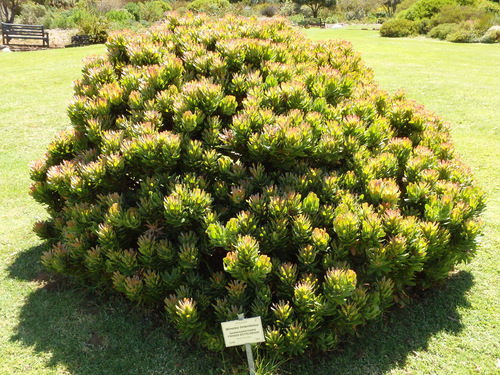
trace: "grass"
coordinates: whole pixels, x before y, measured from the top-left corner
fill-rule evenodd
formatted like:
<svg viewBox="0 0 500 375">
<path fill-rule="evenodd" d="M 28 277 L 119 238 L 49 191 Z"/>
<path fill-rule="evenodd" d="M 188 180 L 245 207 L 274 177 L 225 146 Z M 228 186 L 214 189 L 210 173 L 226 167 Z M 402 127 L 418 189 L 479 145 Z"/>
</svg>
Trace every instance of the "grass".
<svg viewBox="0 0 500 375">
<path fill-rule="evenodd" d="M 232 373 L 226 357 L 210 355 L 176 341 L 154 313 L 132 307 L 118 298 L 79 288 L 44 272 L 38 261 L 43 248 L 31 231 L 31 226 L 45 211 L 28 197 L 28 163 L 41 156 L 54 133 L 70 126 L 65 110 L 71 91 L 71 81 L 78 78 L 84 56 L 105 51 L 101 45 L 84 48 L 1 54 L 2 89 L 0 93 L 0 283 L 0 374 L 73 374 L 77 375 L 116 374 L 186 374 L 199 375 Z M 342 38 L 350 40 L 368 65 L 373 68 L 376 80 L 389 92 L 404 88 L 410 97 L 442 115 L 453 127 L 453 137 L 459 152 L 472 168 L 488 195 L 488 207 L 484 215 L 486 224 L 482 243 L 476 257 L 470 264 L 462 265 L 446 284 L 418 299 L 406 308 L 392 313 L 387 318 L 361 329 L 359 337 L 342 345 L 337 352 L 313 358 L 305 357 L 287 363 L 283 368 L 290 374 L 492 374 L 499 373 L 500 345 L 500 252 L 500 170 L 497 159 L 500 155 L 500 126 L 498 114 L 500 99 L 500 78 L 497 73 L 500 50 L 499 45 L 463 45 L 420 39 L 381 39 L 374 31 L 354 30 L 310 30 L 308 34 L 312 39 Z"/>
</svg>

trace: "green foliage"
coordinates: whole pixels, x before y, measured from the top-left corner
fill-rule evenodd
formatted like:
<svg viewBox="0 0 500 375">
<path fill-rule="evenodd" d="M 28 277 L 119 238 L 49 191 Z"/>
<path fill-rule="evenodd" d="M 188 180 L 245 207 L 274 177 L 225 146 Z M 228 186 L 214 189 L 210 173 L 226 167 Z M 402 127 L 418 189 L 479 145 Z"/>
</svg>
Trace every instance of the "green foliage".
<svg viewBox="0 0 500 375">
<path fill-rule="evenodd" d="M 339 16 L 335 15 L 330 15 L 332 16 L 329 16 L 323 21 L 327 24 L 335 24 L 339 22 Z"/>
<path fill-rule="evenodd" d="M 447 35 L 446 40 L 450 42 L 461 43 L 466 43 L 473 42 L 477 36 L 477 35 L 473 30 L 467 29 L 459 29 Z"/>
<path fill-rule="evenodd" d="M 79 33 L 89 36 L 90 43 L 104 43 L 106 40 L 108 35 L 109 21 L 104 17 L 98 16 L 88 13 L 84 13 L 78 24 L 79 29 Z"/>
<path fill-rule="evenodd" d="M 59 28 L 68 29 L 77 27 L 77 21 L 81 19 L 80 15 L 83 11 L 77 8 L 69 9 L 59 9 L 46 6 L 31 1 L 27 1 L 22 4 L 21 10 L 16 17 L 15 22 L 25 24 L 39 24 L 43 25 L 47 28 Z"/>
<path fill-rule="evenodd" d="M 341 337 L 376 318 L 396 301 L 406 301 L 413 287 L 426 288 L 444 280 L 455 265 L 473 257 L 484 198 L 467 167 L 456 157 L 447 126 L 435 115 L 399 93 L 392 96 L 378 88 L 370 72 L 348 42 L 336 41 L 313 43 L 280 18 L 262 22 L 229 16 L 217 22 L 203 16 L 169 14 L 165 23 L 154 26 L 142 34 L 113 33 L 108 40 L 106 56 L 89 57 L 74 88 L 75 95 L 67 111 L 73 127 L 57 136 L 41 159 L 31 164 L 32 196 L 47 207 L 50 218 L 35 225 L 35 232 L 51 244 L 42 262 L 51 271 L 65 274 L 97 287 L 113 289 L 136 302 L 164 308 L 169 321 L 185 339 L 196 340 L 211 350 L 223 350 L 219 322 L 235 319 L 239 313 L 263 318 L 266 342 L 260 346 L 275 355 L 296 356 L 310 349 L 333 350 Z"/>
<path fill-rule="evenodd" d="M 228 0 L 195 0 L 187 5 L 187 9 L 199 12 L 204 12 L 210 14 L 217 14 L 225 9 L 229 7 L 230 4 Z"/>
<path fill-rule="evenodd" d="M 72 29 L 77 27 L 77 23 L 76 21 L 78 18 L 77 14 L 81 11 L 77 9 L 73 9 L 71 10 L 57 12 L 53 13 L 50 19 L 48 25 L 46 22 L 45 25 L 46 27 L 51 28 Z"/>
<path fill-rule="evenodd" d="M 301 25 L 302 24 L 306 24 L 304 15 L 301 13 L 293 15 L 287 17 L 288 20 L 293 23 Z"/>
<path fill-rule="evenodd" d="M 445 23 L 437 26 L 431 29 L 427 35 L 432 38 L 436 38 L 442 40 L 446 40 L 447 36 L 452 33 L 456 32 L 460 27 L 458 24 L 452 23 Z"/>
<path fill-rule="evenodd" d="M 495 14 L 495 7 L 488 5 L 484 2 L 478 3 L 474 1 L 436 0 L 418 0 L 402 11 L 398 14 L 398 18 L 403 19 L 415 20 L 420 34 L 427 34 L 431 37 L 457 42 L 472 42 L 489 39 L 480 37 L 492 26 L 498 23 L 498 18 Z"/>
<path fill-rule="evenodd" d="M 485 6 L 478 4 L 478 1 L 474 0 L 416 0 L 418 1 L 403 2 L 401 5 L 401 10 L 397 15 L 398 17 L 413 20 L 430 19 L 438 17 L 443 17 L 442 23 L 456 22 L 457 18 L 461 19 L 465 18 L 470 20 L 470 14 L 468 18 L 466 14 L 476 13 Z"/>
<path fill-rule="evenodd" d="M 414 21 L 419 19 L 430 18 L 439 13 L 443 7 L 451 4 L 455 4 L 455 0 L 419 0 L 416 2 L 407 9 L 397 14 L 398 17 Z"/>
<path fill-rule="evenodd" d="M 29 1 L 21 4 L 21 10 L 20 15 L 16 18 L 16 22 L 24 24 L 39 24 L 43 23 L 43 19 L 47 16 L 47 9 L 42 5 Z"/>
<path fill-rule="evenodd" d="M 486 12 L 497 15 L 500 15 L 500 4 L 489 1 L 484 1 L 479 4 L 480 9 L 484 10 Z"/>
<path fill-rule="evenodd" d="M 356 0 L 338 0 L 337 5 L 347 20 L 366 20 L 368 16 L 374 15 L 377 11 L 381 9 L 382 1 L 374 0 L 376 1 Z"/>
<path fill-rule="evenodd" d="M 397 5 L 396 9 L 396 13 L 399 13 L 410 8 L 413 4 L 417 2 L 419 0 L 403 0 Z"/>
<path fill-rule="evenodd" d="M 324 8 L 334 7 L 336 5 L 337 1 L 338 0 L 293 0 L 296 4 L 307 7 L 311 10 L 313 19 L 314 18 L 319 18 L 319 11 Z"/>
<path fill-rule="evenodd" d="M 138 14 L 139 20 L 144 20 L 150 22 L 155 22 L 160 20 L 164 18 L 165 12 L 170 11 L 171 7 L 169 3 L 159 0 L 155 0 L 153 1 L 147 1 L 138 3 L 139 7 L 139 11 Z"/>
<path fill-rule="evenodd" d="M 105 17 L 110 21 L 113 22 L 123 22 L 131 20 L 135 20 L 135 16 L 129 12 L 125 9 L 120 9 L 116 10 L 112 10 L 106 13 Z"/>
<path fill-rule="evenodd" d="M 21 22 L 31 24 L 42 24 L 49 28 L 80 29 L 79 33 L 88 33 L 94 41 L 94 43 L 103 43 L 106 39 L 109 30 L 130 28 L 134 29 L 161 20 L 166 12 L 171 10 L 171 5 L 167 2 L 161 0 L 132 3 L 128 3 L 121 8 L 114 0 L 106 2 L 81 2 L 75 7 L 68 9 L 63 9 L 52 8 L 29 2 L 23 4 L 23 9 L 21 13 L 17 18 L 17 22 Z"/>
<path fill-rule="evenodd" d="M 500 42 L 500 27 L 495 27 L 497 28 L 492 28 L 487 31 L 480 39 L 481 43 L 491 43 Z"/>
<path fill-rule="evenodd" d="M 289 0 L 285 0 L 281 5 L 279 8 L 279 11 L 278 11 L 281 16 L 286 16 L 284 17 L 293 16 L 296 12 L 296 5 L 293 1 Z"/>
<path fill-rule="evenodd" d="M 384 0 L 383 2 L 382 0 L 382 5 L 385 12 L 385 15 L 389 15 L 390 16 L 394 15 L 398 7 L 402 2 L 401 0 Z"/>
<path fill-rule="evenodd" d="M 136 3 L 132 2 L 128 2 L 130 3 L 125 4 L 123 8 L 124 9 L 134 16 L 135 20 L 138 21 L 140 20 L 140 6 Z"/>
<path fill-rule="evenodd" d="M 263 16 L 268 17 L 272 17 L 276 15 L 279 11 L 278 7 L 274 5 L 270 4 L 266 4 L 265 6 L 260 9 L 260 14 Z"/>
<path fill-rule="evenodd" d="M 477 17 L 480 12 L 479 8 L 470 6 L 461 6 L 457 4 L 451 4 L 443 6 L 438 14 L 433 17 L 433 22 L 436 24 L 453 23 L 458 24 L 464 21 L 472 19 Z"/>
<path fill-rule="evenodd" d="M 390 19 L 383 24 L 380 29 L 380 35 L 384 37 L 406 37 L 418 34 L 418 27 L 416 23 L 410 20 L 402 18 L 394 18 Z"/>
</svg>

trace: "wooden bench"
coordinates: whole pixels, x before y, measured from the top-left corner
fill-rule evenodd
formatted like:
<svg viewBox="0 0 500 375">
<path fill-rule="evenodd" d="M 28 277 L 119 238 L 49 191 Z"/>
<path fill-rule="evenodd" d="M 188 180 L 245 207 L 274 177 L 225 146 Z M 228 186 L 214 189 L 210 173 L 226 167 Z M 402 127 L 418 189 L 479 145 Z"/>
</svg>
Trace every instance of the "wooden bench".
<svg viewBox="0 0 500 375">
<path fill-rule="evenodd" d="M 44 29 L 44 25 L 31 25 L 15 24 L 1 22 L 3 44 L 8 45 L 11 39 L 28 39 L 43 40 L 43 47 L 49 47 L 49 34 Z"/>
<path fill-rule="evenodd" d="M 307 23 L 308 27 L 316 27 L 325 28 L 326 25 L 324 21 L 320 18 L 309 18 L 308 20 L 307 18 Z"/>
</svg>

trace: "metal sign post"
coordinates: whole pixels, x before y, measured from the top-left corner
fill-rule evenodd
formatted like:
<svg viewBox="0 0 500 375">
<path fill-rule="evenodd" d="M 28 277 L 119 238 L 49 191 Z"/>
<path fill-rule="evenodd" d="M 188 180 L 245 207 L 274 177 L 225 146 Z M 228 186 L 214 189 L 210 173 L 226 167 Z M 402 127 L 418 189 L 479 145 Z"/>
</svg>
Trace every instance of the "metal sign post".
<svg viewBox="0 0 500 375">
<path fill-rule="evenodd" d="M 249 369 L 249 374 L 251 375 L 255 375 L 255 364 L 253 356 L 252 348 L 250 343 L 246 343 L 245 346 L 245 347 L 247 358 Z M 239 320 L 243 320 L 244 318 L 244 314 L 238 314 L 238 318 Z"/>
<path fill-rule="evenodd" d="M 262 325 L 261 318 L 257 317 L 245 319 L 243 314 L 238 314 L 238 320 L 221 323 L 225 343 L 226 347 L 244 345 L 246 352 L 250 375 L 255 375 L 255 364 L 251 344 L 265 341 L 264 333 Z"/>
</svg>

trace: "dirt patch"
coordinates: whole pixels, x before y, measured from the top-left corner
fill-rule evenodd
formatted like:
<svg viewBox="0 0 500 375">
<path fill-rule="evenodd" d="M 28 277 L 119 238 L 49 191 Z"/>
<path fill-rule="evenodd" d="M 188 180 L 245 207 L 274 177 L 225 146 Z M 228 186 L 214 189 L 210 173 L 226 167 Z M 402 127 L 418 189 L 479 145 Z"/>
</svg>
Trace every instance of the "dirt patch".
<svg viewBox="0 0 500 375">
<path fill-rule="evenodd" d="M 64 289 L 67 285 L 67 281 L 62 277 L 52 274 L 46 270 L 42 270 L 37 274 L 33 280 L 39 287 L 49 292 L 56 292 Z"/>
<path fill-rule="evenodd" d="M 92 346 L 90 347 L 101 348 L 101 349 L 105 346 L 104 343 L 103 337 L 98 334 L 94 333 L 93 332 L 90 338 L 87 342 L 87 345 Z"/>
<path fill-rule="evenodd" d="M 46 270 L 42 270 L 36 275 L 33 281 L 37 283 L 42 287 L 43 287 L 46 285 L 50 282 L 51 282 L 51 274 L 47 271 Z"/>
<path fill-rule="evenodd" d="M 71 44 L 71 37 L 77 34 L 78 30 L 74 29 L 51 29 L 48 30 L 49 34 L 50 46 L 52 48 L 63 48 L 66 46 Z"/>
</svg>

